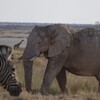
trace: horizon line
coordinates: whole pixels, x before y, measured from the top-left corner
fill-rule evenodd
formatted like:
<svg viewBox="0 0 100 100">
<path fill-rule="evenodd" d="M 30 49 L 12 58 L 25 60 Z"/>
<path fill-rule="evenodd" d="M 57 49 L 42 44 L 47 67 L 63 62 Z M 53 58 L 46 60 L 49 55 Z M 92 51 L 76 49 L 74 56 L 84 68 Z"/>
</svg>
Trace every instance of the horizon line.
<svg viewBox="0 0 100 100">
<path fill-rule="evenodd" d="M 83 24 L 82 25 L 88 24 L 87 25 L 91 24 L 89 25 L 97 25 L 94 23 L 95 24 L 91 23 L 67 23 L 55 22 L 50 22 L 52 23 L 48 22 L 29 22 L 25 21 L 25 22 L 24 21 L 22 22 L 18 21 L 20 22 L 16 21 L 0 21 L 0 23 L 20 23 L 20 24 L 24 23 L 34 24 L 34 23 L 39 24 L 81 24 L 79 25 Z"/>
</svg>

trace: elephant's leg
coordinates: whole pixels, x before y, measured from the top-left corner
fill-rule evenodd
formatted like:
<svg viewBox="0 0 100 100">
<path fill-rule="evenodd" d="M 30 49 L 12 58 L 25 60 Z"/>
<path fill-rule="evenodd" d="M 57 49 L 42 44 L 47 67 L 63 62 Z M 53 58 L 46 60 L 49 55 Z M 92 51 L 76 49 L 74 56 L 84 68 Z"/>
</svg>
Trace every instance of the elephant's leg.
<svg viewBox="0 0 100 100">
<path fill-rule="evenodd" d="M 98 93 L 100 93 L 100 72 L 96 77 L 98 81 Z"/>
<path fill-rule="evenodd" d="M 67 81 L 66 76 L 66 71 L 64 67 L 63 66 L 61 70 L 56 77 L 57 80 L 60 88 L 63 94 L 64 92 L 64 94 L 67 93 L 68 93 L 66 86 Z"/>
<path fill-rule="evenodd" d="M 27 61 L 26 60 L 24 61 L 23 62 L 25 74 L 25 84 L 26 90 L 27 92 L 31 92 L 32 88 L 31 90 L 32 84 L 32 66 L 33 62 Z"/>
<path fill-rule="evenodd" d="M 49 93 L 47 93 L 52 82 L 57 75 L 60 71 L 62 67 L 63 66 L 65 61 L 65 57 L 63 57 L 59 55 L 58 56 L 50 58 L 49 59 L 47 67 L 44 75 L 43 82 L 41 88 L 41 94 L 45 95 L 47 94 Z"/>
</svg>

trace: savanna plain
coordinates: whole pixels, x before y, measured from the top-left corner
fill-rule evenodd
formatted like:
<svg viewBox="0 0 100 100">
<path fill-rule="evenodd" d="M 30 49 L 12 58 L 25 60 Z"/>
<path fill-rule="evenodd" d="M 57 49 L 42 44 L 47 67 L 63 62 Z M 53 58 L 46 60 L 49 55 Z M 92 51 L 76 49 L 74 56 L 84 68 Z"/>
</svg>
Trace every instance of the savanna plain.
<svg viewBox="0 0 100 100">
<path fill-rule="evenodd" d="M 53 82 L 51 86 L 49 91 L 49 95 L 47 96 L 43 96 L 41 95 L 39 90 L 40 90 L 43 79 L 44 74 L 46 66 L 48 62 L 48 60 L 42 55 L 35 60 L 33 66 L 33 71 L 32 86 L 34 90 L 35 88 L 35 92 L 32 94 L 27 93 L 25 89 L 24 74 L 24 70 L 22 62 L 22 60 L 18 60 L 19 57 L 22 56 L 24 49 L 25 48 L 21 47 L 20 48 L 15 50 L 14 53 L 14 58 L 13 62 L 16 66 L 16 72 L 18 80 L 21 82 L 22 86 L 22 92 L 19 97 L 14 97 L 10 96 L 8 92 L 1 87 L 0 88 L 0 100 L 100 100 L 100 94 L 97 93 L 98 84 L 97 80 L 93 77 L 83 77 L 74 75 L 66 71 L 67 78 L 67 82 L 66 86 L 68 89 L 69 94 L 63 95 L 60 90 L 57 82 L 56 79 Z M 8 31 L 6 30 L 5 36 L 6 36 L 11 36 L 8 29 Z M 23 33 L 20 29 L 20 31 L 23 35 L 24 30 Z M 2 32 L 2 37 L 0 38 L 4 38 Z M 24 36 L 25 38 L 28 36 Z M 17 33 L 15 34 L 20 34 L 18 33 Z M 7 38 L 11 39 L 9 37 Z M 18 29 L 17 31 L 19 32 Z"/>
</svg>

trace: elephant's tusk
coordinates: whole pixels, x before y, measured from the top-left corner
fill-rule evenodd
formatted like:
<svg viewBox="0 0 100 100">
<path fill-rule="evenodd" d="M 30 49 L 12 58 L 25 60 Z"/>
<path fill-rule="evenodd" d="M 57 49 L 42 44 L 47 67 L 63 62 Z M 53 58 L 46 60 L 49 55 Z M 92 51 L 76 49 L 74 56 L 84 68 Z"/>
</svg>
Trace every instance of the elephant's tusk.
<svg viewBox="0 0 100 100">
<path fill-rule="evenodd" d="M 34 61 L 35 60 L 37 56 L 34 56 L 34 57 L 30 59 L 30 61 Z"/>
<path fill-rule="evenodd" d="M 12 51 L 10 55 L 8 56 L 7 61 L 11 61 L 12 56 L 14 52 L 13 48 L 12 46 Z"/>
</svg>

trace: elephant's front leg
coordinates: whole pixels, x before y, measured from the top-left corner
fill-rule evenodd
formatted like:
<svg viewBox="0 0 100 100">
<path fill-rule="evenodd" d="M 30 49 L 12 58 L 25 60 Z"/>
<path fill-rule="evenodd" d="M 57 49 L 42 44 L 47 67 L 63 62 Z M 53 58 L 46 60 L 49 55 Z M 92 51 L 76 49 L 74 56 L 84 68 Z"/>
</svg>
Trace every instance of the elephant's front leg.
<svg viewBox="0 0 100 100">
<path fill-rule="evenodd" d="M 65 61 L 65 57 L 61 55 L 57 55 L 57 56 L 50 58 L 49 59 L 48 63 L 44 76 L 43 82 L 41 88 L 41 94 L 46 95 L 48 94 L 48 91 L 51 84 L 54 79 L 60 71 L 62 67 L 63 66 Z"/>
<path fill-rule="evenodd" d="M 66 94 L 67 93 L 68 95 L 68 91 L 66 87 L 67 81 L 66 76 L 66 72 L 65 67 L 62 67 L 61 71 L 60 71 L 56 77 L 57 80 L 60 88 L 62 92 L 62 93 Z"/>
</svg>

